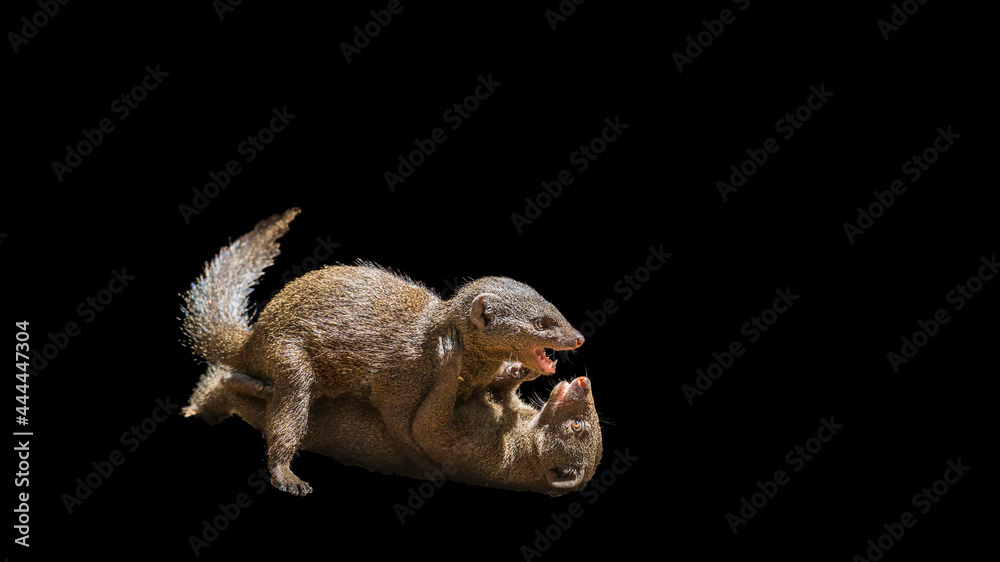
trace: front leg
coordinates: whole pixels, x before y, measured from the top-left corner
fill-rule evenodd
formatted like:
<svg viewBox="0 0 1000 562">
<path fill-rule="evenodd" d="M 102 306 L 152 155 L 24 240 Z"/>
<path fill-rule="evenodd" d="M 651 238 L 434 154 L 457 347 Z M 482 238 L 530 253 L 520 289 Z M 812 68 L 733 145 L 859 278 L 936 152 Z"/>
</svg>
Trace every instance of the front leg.
<svg viewBox="0 0 1000 562">
<path fill-rule="evenodd" d="M 449 328 L 445 335 L 440 338 L 438 343 L 436 369 L 433 386 L 417 411 L 412 424 L 412 430 L 414 437 L 420 446 L 431 459 L 440 462 L 448 459 L 451 455 L 452 448 L 460 435 L 454 421 L 454 411 L 461 371 L 463 346 L 455 328 Z"/>
</svg>

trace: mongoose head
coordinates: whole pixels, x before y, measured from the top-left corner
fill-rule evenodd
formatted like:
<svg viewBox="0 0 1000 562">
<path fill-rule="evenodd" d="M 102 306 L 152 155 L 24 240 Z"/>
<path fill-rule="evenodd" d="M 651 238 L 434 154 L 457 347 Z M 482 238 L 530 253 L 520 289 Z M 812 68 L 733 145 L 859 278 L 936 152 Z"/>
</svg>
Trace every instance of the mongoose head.
<svg viewBox="0 0 1000 562">
<path fill-rule="evenodd" d="M 559 496 L 582 488 L 594 474 L 602 456 L 602 437 L 597 413 L 595 409 L 590 380 L 586 377 L 579 377 L 572 381 L 562 381 L 553 389 L 547 402 L 530 423 L 538 455 L 538 469 L 544 474 L 545 486 L 543 491 L 552 496 Z"/>
<path fill-rule="evenodd" d="M 473 281 L 463 286 L 455 297 L 468 313 L 468 321 L 465 326 L 465 347 L 479 350 L 483 357 L 490 360 L 508 360 L 519 361 L 527 368 L 539 373 L 550 374 L 555 373 L 556 361 L 547 356 L 549 350 L 561 351 L 576 349 L 584 343 L 584 336 L 572 326 L 556 308 L 528 285 L 508 278 L 498 277 L 485 277 Z"/>
</svg>

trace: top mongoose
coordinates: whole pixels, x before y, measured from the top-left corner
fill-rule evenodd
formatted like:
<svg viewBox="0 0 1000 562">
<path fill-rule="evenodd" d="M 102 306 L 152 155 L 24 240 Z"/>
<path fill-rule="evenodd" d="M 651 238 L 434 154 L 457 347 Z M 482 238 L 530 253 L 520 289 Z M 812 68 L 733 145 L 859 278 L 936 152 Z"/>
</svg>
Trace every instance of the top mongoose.
<svg viewBox="0 0 1000 562">
<path fill-rule="evenodd" d="M 404 452 L 419 450 L 411 431 L 421 403 L 434 384 L 439 340 L 453 329 L 463 344 L 459 394 L 465 398 L 487 389 L 505 361 L 519 361 L 527 367 L 526 372 L 553 373 L 556 367 L 545 351 L 577 349 L 584 340 L 555 307 L 527 285 L 504 277 L 484 277 L 465 284 L 450 298 L 444 301 L 424 286 L 398 274 L 370 265 L 323 267 L 290 282 L 267 304 L 251 327 L 247 313 L 249 291 L 279 252 L 277 241 L 300 210 L 292 209 L 259 222 L 255 229 L 223 248 L 185 295 L 183 329 L 194 352 L 209 363 L 272 382 L 274 397 L 267 402 L 265 431 L 272 484 L 292 494 L 304 495 L 312 489 L 289 469 L 291 461 L 307 428 L 311 401 L 320 396 L 334 398 L 345 393 L 365 398 L 381 414 L 387 434 Z"/>
</svg>

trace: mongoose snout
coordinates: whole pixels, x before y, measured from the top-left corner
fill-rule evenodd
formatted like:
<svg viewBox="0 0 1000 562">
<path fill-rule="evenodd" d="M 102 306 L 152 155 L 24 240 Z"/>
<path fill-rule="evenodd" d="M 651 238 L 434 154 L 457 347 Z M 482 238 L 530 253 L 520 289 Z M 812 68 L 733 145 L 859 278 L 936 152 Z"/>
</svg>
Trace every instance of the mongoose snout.
<svg viewBox="0 0 1000 562">
<path fill-rule="evenodd" d="M 585 401 L 587 396 L 586 391 L 590 390 L 591 383 L 589 377 L 581 376 L 571 382 L 565 381 L 560 382 L 553 391 L 553 396 L 556 400 L 555 408 L 564 403 L 573 403 Z"/>
<path fill-rule="evenodd" d="M 555 373 L 556 367 L 558 360 L 550 358 L 548 354 L 548 350 L 557 351 L 565 351 L 574 350 L 582 346 L 585 340 L 583 336 L 578 333 L 572 333 L 567 336 L 557 336 L 544 342 L 542 346 L 537 347 L 533 349 L 531 354 L 534 361 L 529 360 L 528 367 L 539 372 L 549 374 Z"/>
<path fill-rule="evenodd" d="M 571 381 L 561 381 L 553 388 L 548 399 L 537 416 L 538 423 L 549 423 L 554 419 L 570 420 L 575 419 L 585 420 L 590 413 L 594 412 L 594 404 L 591 380 L 584 375 Z M 593 420 L 596 424 L 596 412 Z"/>
</svg>

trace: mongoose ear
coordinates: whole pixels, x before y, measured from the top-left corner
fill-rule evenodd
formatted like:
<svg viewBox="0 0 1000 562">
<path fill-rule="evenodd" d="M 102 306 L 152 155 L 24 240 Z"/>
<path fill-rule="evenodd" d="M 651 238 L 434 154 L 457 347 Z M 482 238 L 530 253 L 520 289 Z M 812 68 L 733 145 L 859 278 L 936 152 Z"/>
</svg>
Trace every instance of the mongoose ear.
<svg viewBox="0 0 1000 562">
<path fill-rule="evenodd" d="M 494 316 L 493 308 L 491 305 L 492 299 L 499 298 L 494 293 L 482 293 L 475 297 L 471 306 L 470 313 L 470 318 L 473 324 L 480 330 L 484 329 L 488 323 L 492 321 Z"/>
</svg>

